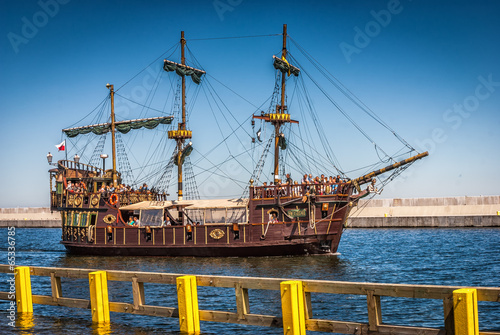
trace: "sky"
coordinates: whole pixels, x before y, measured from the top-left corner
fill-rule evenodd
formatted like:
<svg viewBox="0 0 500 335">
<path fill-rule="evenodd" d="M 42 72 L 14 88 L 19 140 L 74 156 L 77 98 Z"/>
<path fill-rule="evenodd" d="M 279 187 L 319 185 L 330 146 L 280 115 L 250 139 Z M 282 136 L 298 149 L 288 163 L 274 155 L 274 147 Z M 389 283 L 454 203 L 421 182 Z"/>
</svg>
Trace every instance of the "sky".
<svg viewBox="0 0 500 335">
<path fill-rule="evenodd" d="M 290 44 L 290 52 L 298 56 L 300 45 L 418 151 L 429 151 L 430 156 L 413 165 L 385 188 L 380 198 L 393 198 L 498 195 L 500 156 L 500 45 L 498 36 L 500 5 L 499 1 L 327 1 L 289 1 L 284 5 L 278 2 L 241 0 L 173 1 L 138 1 L 0 0 L 0 112 L 2 120 L 0 176 L 1 180 L 0 207 L 45 207 L 49 205 L 49 182 L 46 155 L 50 150 L 58 160 L 65 157 L 53 147 L 62 141 L 61 129 L 74 125 L 97 106 L 107 95 L 106 82 L 120 87 L 159 56 L 166 54 L 179 61 L 178 53 L 168 53 L 178 43 L 181 31 L 185 31 L 188 47 L 215 85 L 219 81 L 239 94 L 244 100 L 222 87 L 221 97 L 242 121 L 265 102 L 274 87 L 274 71 L 269 57 L 280 53 L 282 25 L 287 23 L 288 35 L 298 44 Z M 362 157 L 373 155 L 373 146 L 346 126 L 342 115 L 333 113 L 331 106 L 320 100 L 315 106 L 328 139 L 345 171 L 353 171 Z M 203 138 L 215 137 L 209 107 L 200 102 L 189 126 L 197 133 L 197 150 L 190 159 L 197 161 L 201 152 L 212 147 Z M 124 86 L 122 96 L 138 95 L 137 87 L 146 86 L 154 75 L 146 71 L 134 79 L 136 84 Z M 216 187 L 218 193 L 225 191 L 227 180 L 214 174 L 213 180 L 204 180 L 205 195 Z M 122 102 L 119 118 L 133 117 L 134 109 Z M 263 36 L 254 38 L 216 39 L 222 37 Z M 377 137 L 379 129 L 366 125 Z M 343 127 L 348 133 L 339 135 Z"/>
</svg>

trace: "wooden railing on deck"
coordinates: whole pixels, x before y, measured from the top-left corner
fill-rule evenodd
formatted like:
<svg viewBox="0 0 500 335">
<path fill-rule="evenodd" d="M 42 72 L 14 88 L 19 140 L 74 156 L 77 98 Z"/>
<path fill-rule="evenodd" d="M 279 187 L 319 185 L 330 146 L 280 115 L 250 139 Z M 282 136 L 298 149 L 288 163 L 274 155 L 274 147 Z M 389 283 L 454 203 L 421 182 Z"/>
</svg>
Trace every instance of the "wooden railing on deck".
<svg viewBox="0 0 500 335">
<path fill-rule="evenodd" d="M 275 198 L 279 195 L 281 197 L 296 197 L 303 196 L 309 193 L 313 193 L 311 191 L 314 187 L 314 194 L 318 196 L 324 195 L 339 196 L 346 196 L 348 191 L 349 184 L 345 183 L 322 183 L 318 184 L 299 184 L 287 185 L 289 184 L 277 185 L 255 186 L 250 187 L 250 199 L 256 199 Z"/>
<path fill-rule="evenodd" d="M 460 287 L 445 286 L 367 283 L 363 283 L 317 280 L 302 280 L 304 299 L 305 326 L 307 330 L 335 333 L 354 334 L 455 334 L 453 294 Z M 283 327 L 284 320 L 280 316 L 252 314 L 248 298 L 248 290 L 280 290 L 280 284 L 286 279 L 270 278 L 236 277 L 198 275 L 195 282 L 199 286 L 204 286 L 235 289 L 236 313 L 217 310 L 199 310 L 199 320 L 250 325 L 265 327 Z M 437 299 L 443 301 L 444 329 L 410 326 L 391 325 L 382 323 L 382 316 L 380 296 L 425 299 Z M 106 274 L 109 281 L 131 282 L 133 303 L 117 302 L 109 302 L 109 311 L 142 315 L 170 317 L 178 317 L 180 311 L 175 307 L 169 307 L 146 305 L 143 287 L 144 283 L 153 283 L 175 285 L 180 274 L 122 271 L 108 270 Z M 357 295 L 366 296 L 369 323 L 314 319 L 311 301 L 311 295 L 317 293 Z M 32 303 L 47 305 L 90 309 L 90 300 L 80 299 L 62 296 L 61 277 L 88 279 L 89 273 L 97 270 L 85 269 L 46 267 L 30 267 L 30 275 L 50 277 L 52 292 L 51 296 L 32 295 Z M 500 302 L 500 288 L 486 287 L 476 287 L 478 301 Z M 0 272 L 12 273 L 12 266 L 0 264 Z M 0 292 L 0 300 L 8 300 L 9 292 Z M 500 331 L 483 332 L 480 335 L 499 335 Z"/>
</svg>

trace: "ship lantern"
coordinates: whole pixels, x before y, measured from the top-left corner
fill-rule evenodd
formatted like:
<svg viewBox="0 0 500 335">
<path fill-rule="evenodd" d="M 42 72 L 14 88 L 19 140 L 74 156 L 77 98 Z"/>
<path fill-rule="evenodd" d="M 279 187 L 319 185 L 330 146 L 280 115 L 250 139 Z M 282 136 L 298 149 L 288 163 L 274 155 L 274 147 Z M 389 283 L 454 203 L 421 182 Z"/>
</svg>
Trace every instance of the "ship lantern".
<svg viewBox="0 0 500 335">
<path fill-rule="evenodd" d="M 193 237 L 192 234 L 192 226 L 189 224 L 187 224 L 186 227 L 186 239 L 187 241 L 191 241 Z"/>
<path fill-rule="evenodd" d="M 106 232 L 107 238 L 108 241 L 112 241 L 113 239 L 113 229 L 109 224 L 106 228 Z"/>
<path fill-rule="evenodd" d="M 145 226 L 146 240 L 146 241 L 150 241 L 151 239 L 151 228 L 149 225 Z"/>
<path fill-rule="evenodd" d="M 47 160 L 49 165 L 52 164 L 53 155 L 49 152 L 46 157 L 47 157 Z"/>
<path fill-rule="evenodd" d="M 240 236 L 239 235 L 239 227 L 238 223 L 233 223 L 233 228 L 232 226 L 234 236 L 234 240 L 238 240 Z"/>
<path fill-rule="evenodd" d="M 107 154 L 101 154 L 100 157 L 103 161 L 103 171 L 105 171 L 105 159 L 109 157 L 108 156 Z"/>
</svg>

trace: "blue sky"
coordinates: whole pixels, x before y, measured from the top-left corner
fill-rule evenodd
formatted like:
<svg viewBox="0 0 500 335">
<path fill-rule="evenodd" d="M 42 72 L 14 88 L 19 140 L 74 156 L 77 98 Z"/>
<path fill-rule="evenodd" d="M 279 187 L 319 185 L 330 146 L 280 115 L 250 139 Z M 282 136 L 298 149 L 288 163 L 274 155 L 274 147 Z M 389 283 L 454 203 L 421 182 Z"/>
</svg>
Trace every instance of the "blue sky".
<svg viewBox="0 0 500 335">
<path fill-rule="evenodd" d="M 189 48 L 211 76 L 224 83 L 253 104 L 249 104 L 222 89 L 221 97 L 243 120 L 267 99 L 273 88 L 274 78 L 270 57 L 281 50 L 281 36 L 219 40 L 197 40 L 216 37 L 281 34 L 283 22 L 288 24 L 288 34 L 413 146 L 420 151 L 430 150 L 431 156 L 412 167 L 383 190 L 382 197 L 417 197 L 494 195 L 500 188 L 499 168 L 500 118 L 500 46 L 498 42 L 500 2 L 494 1 L 353 1 L 309 2 L 289 1 L 286 5 L 265 1 L 232 0 L 208 1 L 70 1 L 66 0 L 16 1 L 0 0 L 0 68 L 0 111 L 2 118 L 1 147 L 2 153 L 0 207 L 47 206 L 49 201 L 46 155 L 49 150 L 58 158 L 54 145 L 61 142 L 61 129 L 72 125 L 96 107 L 107 94 L 106 82 L 119 87 L 179 41 L 181 29 L 185 31 Z M 340 137 L 336 129 L 327 134 L 345 171 L 353 170 L 361 156 L 370 157 L 373 147 L 353 131 Z M 211 148 L 200 138 L 213 136 L 203 123 L 211 124 L 207 108 L 200 102 L 197 119 L 189 124 L 199 137 L 197 144 L 199 151 Z M 319 101 L 315 106 L 330 131 L 337 123 L 343 128 L 343 116 L 331 114 L 332 107 Z M 236 193 L 219 178 L 220 190 Z M 134 86 L 124 86 L 122 94 L 132 95 Z M 128 108 L 120 117 L 133 117 L 134 110 Z M 143 74 L 135 80 L 148 80 L 147 75 Z M 290 45 L 293 55 L 299 51 Z"/>
</svg>

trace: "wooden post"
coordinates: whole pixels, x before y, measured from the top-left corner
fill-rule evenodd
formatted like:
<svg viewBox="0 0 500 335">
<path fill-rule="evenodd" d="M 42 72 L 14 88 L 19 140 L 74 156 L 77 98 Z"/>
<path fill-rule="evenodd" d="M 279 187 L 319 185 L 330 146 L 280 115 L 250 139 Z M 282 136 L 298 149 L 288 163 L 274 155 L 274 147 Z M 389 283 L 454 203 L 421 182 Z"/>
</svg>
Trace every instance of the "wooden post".
<svg viewBox="0 0 500 335">
<path fill-rule="evenodd" d="M 183 276 L 176 278 L 177 285 L 178 305 L 179 315 L 180 331 L 189 334 L 199 334 L 200 330 L 200 325 L 198 304 L 197 291 L 196 276 Z"/>
<path fill-rule="evenodd" d="M 90 293 L 90 297 L 92 317 L 92 321 L 95 323 L 110 323 L 109 305 L 107 283 L 107 275 L 105 271 L 97 271 L 95 272 L 90 272 L 89 275 Z"/>
<path fill-rule="evenodd" d="M 134 309 L 137 310 L 143 305 L 145 304 L 144 286 L 144 282 L 139 282 L 137 278 L 136 277 L 132 278 L 133 295 Z"/>
<path fill-rule="evenodd" d="M 285 335 L 306 335 L 305 322 L 305 313 L 304 300 L 303 283 L 300 281 L 285 281 L 280 283 L 282 308 L 283 330 Z"/>
<path fill-rule="evenodd" d="M 310 292 L 306 292 L 304 293 L 305 301 L 305 309 L 306 307 L 305 313 L 305 317 L 307 321 L 307 319 L 311 319 L 313 318 L 312 307 L 311 294 Z"/>
<path fill-rule="evenodd" d="M 381 307 L 380 300 L 380 296 L 374 295 L 374 291 L 369 290 L 367 293 L 367 306 L 368 310 L 369 328 L 370 331 L 377 331 L 379 326 L 382 322 Z"/>
<path fill-rule="evenodd" d="M 16 291 L 17 313 L 33 313 L 32 293 L 30 275 L 30 268 L 27 266 L 20 266 L 15 268 L 14 272 L 15 274 L 15 287 Z"/>
<path fill-rule="evenodd" d="M 56 276 L 54 272 L 51 272 L 51 283 L 52 299 L 53 301 L 57 301 L 60 297 L 62 297 L 61 278 Z"/>
<path fill-rule="evenodd" d="M 248 294 L 248 289 L 242 287 L 241 283 L 237 283 L 235 286 L 236 305 L 237 307 L 238 320 L 244 320 L 246 315 L 250 313 L 250 310 Z"/>
<path fill-rule="evenodd" d="M 454 335 L 455 333 L 454 319 L 453 308 L 453 296 L 454 295 L 450 294 L 451 295 L 443 299 L 444 322 L 445 328 L 445 334 L 448 335 Z"/>
<path fill-rule="evenodd" d="M 455 329 L 455 335 L 479 335 L 477 302 L 477 289 L 458 289 L 458 290 L 453 291 L 454 317 Z"/>
</svg>

